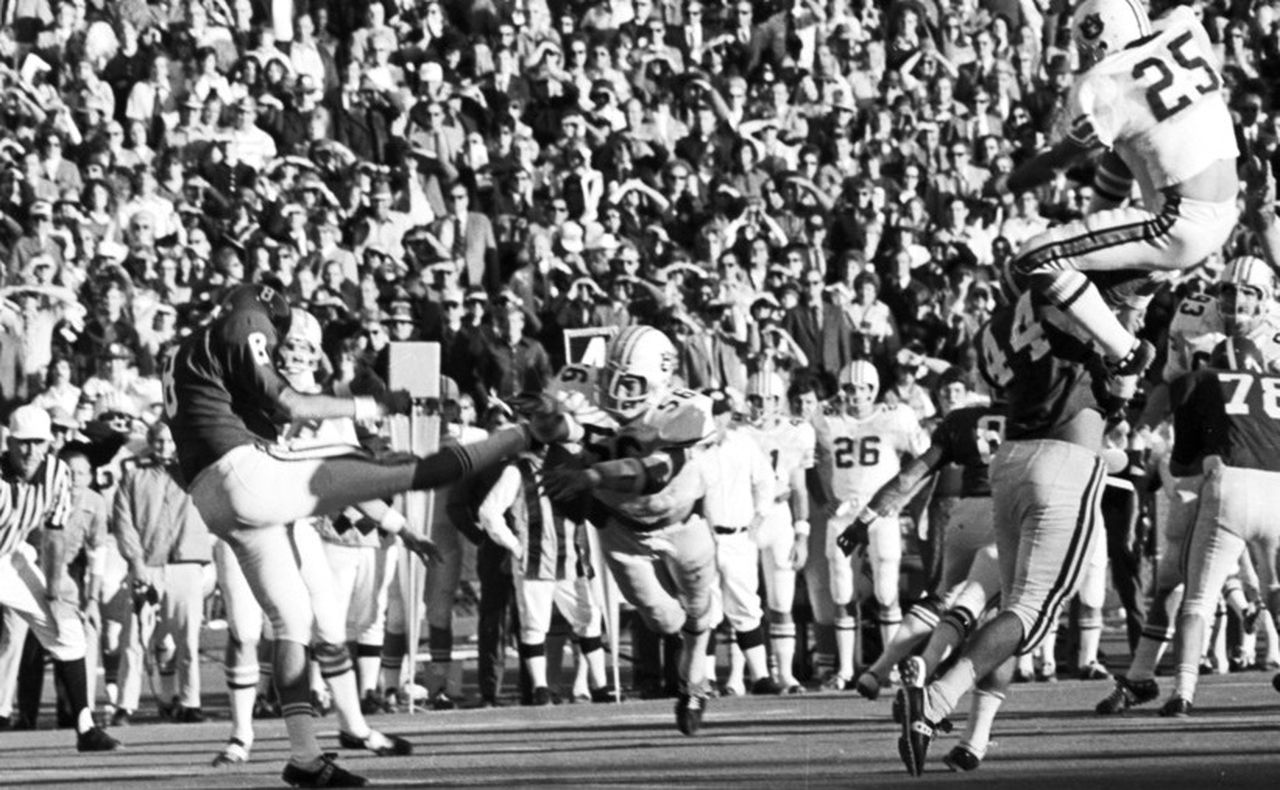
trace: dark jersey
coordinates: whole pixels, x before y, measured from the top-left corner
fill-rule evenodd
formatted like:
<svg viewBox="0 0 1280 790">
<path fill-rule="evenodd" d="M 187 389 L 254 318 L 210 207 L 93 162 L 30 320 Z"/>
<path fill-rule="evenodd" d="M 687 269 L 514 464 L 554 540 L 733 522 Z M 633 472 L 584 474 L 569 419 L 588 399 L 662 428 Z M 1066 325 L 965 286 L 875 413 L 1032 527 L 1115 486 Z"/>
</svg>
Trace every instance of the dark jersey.
<svg viewBox="0 0 1280 790">
<path fill-rule="evenodd" d="M 1175 440 L 1172 461 L 1175 465 L 1198 467 L 1206 456 L 1219 455 L 1225 465 L 1280 473 L 1280 377 L 1233 371 L 1201 370 L 1182 377 L 1170 385 L 1174 411 Z"/>
<path fill-rule="evenodd" d="M 249 307 L 232 311 L 189 336 L 167 360 L 164 377 L 164 400 L 185 481 L 192 482 L 197 474 L 232 449 L 247 444 L 273 443 L 277 437 L 276 404 L 288 385 L 275 368 L 273 359 L 279 335 L 265 311 Z"/>
<path fill-rule="evenodd" d="M 1005 409 L 1003 405 L 966 407 L 954 410 L 945 417 L 933 434 L 933 445 L 940 449 L 947 465 L 939 472 L 939 483 L 934 493 L 939 497 L 979 497 L 991 495 L 989 465 L 995 450 L 1004 439 L 1006 423 Z"/>
<path fill-rule="evenodd" d="M 1001 309 L 981 330 L 977 339 L 979 369 L 989 385 L 1004 392 L 1006 402 L 1006 437 L 1011 440 L 1035 439 L 1048 436 L 1086 409 L 1099 409 L 1094 384 L 1105 384 L 1105 373 L 1100 360 L 1089 345 L 1044 321 L 1032 294 L 1027 292 L 1013 305 Z"/>
</svg>

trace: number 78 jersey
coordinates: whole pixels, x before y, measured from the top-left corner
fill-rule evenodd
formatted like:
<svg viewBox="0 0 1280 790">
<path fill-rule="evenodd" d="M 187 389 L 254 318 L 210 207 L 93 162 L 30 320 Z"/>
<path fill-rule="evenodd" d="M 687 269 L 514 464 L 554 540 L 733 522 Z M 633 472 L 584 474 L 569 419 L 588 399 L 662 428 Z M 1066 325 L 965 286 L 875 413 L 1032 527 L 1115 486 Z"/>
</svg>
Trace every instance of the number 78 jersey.
<svg viewBox="0 0 1280 790">
<path fill-rule="evenodd" d="M 861 419 L 847 414 L 829 415 L 819 420 L 817 424 L 820 472 L 829 473 L 834 496 L 841 502 L 859 500 L 864 503 L 900 471 L 902 455 L 921 455 L 930 447 L 930 439 L 910 407 L 878 405 L 870 416 Z"/>
<path fill-rule="evenodd" d="M 1155 23 L 1156 33 L 1101 61 L 1077 79 L 1069 99 L 1070 136 L 1085 145 L 1099 144 L 1114 150 L 1130 169 L 1141 188 L 1148 209 L 1153 210 L 1161 204 L 1157 191 L 1195 176 L 1220 159 L 1236 159 L 1238 151 L 1222 78 L 1207 34 L 1189 8 L 1180 6 Z"/>
</svg>

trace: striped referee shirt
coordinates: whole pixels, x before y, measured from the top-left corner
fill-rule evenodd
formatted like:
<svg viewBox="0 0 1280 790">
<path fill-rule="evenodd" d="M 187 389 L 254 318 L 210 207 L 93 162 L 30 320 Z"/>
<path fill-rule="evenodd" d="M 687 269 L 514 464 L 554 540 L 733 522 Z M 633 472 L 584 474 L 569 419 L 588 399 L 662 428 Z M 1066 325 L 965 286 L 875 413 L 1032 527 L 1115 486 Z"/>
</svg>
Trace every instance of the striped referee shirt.
<svg viewBox="0 0 1280 790">
<path fill-rule="evenodd" d="M 6 557 L 19 546 L 32 531 L 41 527 L 63 529 L 71 513 L 71 490 L 69 467 L 58 458 L 50 456 L 46 459 L 30 482 L 23 480 L 11 467 L 7 459 L 0 462 L 0 557 Z"/>
</svg>

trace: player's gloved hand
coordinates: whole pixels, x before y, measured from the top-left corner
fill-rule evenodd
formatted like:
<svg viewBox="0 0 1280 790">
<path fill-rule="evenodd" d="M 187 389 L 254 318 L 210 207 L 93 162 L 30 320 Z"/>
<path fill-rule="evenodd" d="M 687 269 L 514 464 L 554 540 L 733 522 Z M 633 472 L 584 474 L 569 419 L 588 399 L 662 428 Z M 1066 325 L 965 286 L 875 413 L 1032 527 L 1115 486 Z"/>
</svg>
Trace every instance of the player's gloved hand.
<svg viewBox="0 0 1280 790">
<path fill-rule="evenodd" d="M 525 418 L 529 428 L 535 439 L 545 444 L 552 444 L 580 441 L 584 432 L 581 426 L 568 414 L 563 411 L 555 397 L 544 393 L 526 393 L 509 402 L 513 409 Z"/>
<path fill-rule="evenodd" d="M 401 540 L 405 547 L 420 557 L 423 561 L 429 565 L 438 563 L 442 561 L 442 556 L 435 544 L 424 536 L 418 535 L 405 528 L 399 533 Z"/>
<path fill-rule="evenodd" d="M 845 529 L 837 539 L 837 545 L 846 556 L 852 555 L 857 548 L 867 546 L 869 535 L 869 529 L 871 525 L 879 516 L 872 511 L 864 509 L 859 515 L 855 522 Z"/>
<path fill-rule="evenodd" d="M 553 469 L 544 469 L 540 481 L 543 489 L 550 499 L 568 499 L 591 490 L 600 483 L 600 474 L 589 468 L 558 467 Z"/>
<path fill-rule="evenodd" d="M 411 411 L 413 403 L 413 397 L 407 390 L 399 389 L 397 390 L 388 390 L 380 397 L 380 404 L 385 415 L 402 415 L 407 414 Z"/>
</svg>

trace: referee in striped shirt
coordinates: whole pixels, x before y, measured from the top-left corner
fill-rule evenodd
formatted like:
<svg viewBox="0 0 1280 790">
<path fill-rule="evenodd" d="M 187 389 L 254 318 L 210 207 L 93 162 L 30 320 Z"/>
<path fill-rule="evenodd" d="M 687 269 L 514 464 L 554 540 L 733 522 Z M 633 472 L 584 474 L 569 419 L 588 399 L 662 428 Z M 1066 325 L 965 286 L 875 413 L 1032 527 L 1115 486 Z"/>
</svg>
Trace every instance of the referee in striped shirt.
<svg viewBox="0 0 1280 790">
<path fill-rule="evenodd" d="M 33 404 L 17 408 L 10 417 L 6 453 L 0 461 L 0 607 L 9 608 L 24 619 L 43 647 L 54 657 L 55 673 L 66 688 L 71 709 L 77 712 L 77 749 L 82 752 L 115 750 L 121 744 L 94 724 L 88 697 L 85 632 L 74 606 L 57 598 L 66 568 L 62 529 L 71 510 L 70 469 L 58 458 L 49 454 L 52 432 L 49 412 Z M 44 527 L 41 562 L 25 538 Z"/>
</svg>

